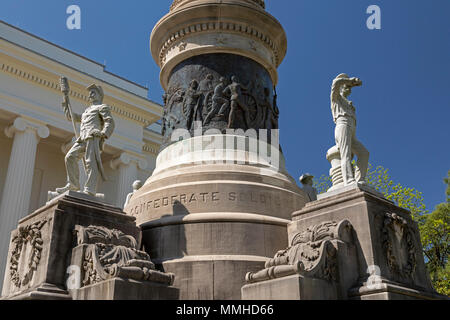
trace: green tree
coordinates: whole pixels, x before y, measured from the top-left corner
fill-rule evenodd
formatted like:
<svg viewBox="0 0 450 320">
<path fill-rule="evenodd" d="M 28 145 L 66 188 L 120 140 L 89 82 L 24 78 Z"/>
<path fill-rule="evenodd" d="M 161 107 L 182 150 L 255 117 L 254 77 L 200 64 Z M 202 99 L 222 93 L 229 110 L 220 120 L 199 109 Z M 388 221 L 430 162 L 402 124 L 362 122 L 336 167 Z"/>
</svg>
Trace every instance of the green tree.
<svg viewBox="0 0 450 320">
<path fill-rule="evenodd" d="M 416 221 L 423 220 L 423 216 L 428 213 L 424 203 L 423 194 L 416 189 L 402 186 L 400 183 L 395 183 L 391 178 L 389 174 L 389 170 L 381 166 L 373 167 L 370 163 L 369 165 L 367 177 L 367 182 L 386 197 L 387 199 L 397 203 L 397 205 L 410 211 L 413 217 Z M 323 175 L 318 179 L 314 179 L 314 186 L 318 191 L 319 194 L 324 193 L 332 186 L 331 176 Z"/>
<path fill-rule="evenodd" d="M 369 164 L 367 179 L 368 183 L 380 192 L 388 199 L 394 202 L 400 207 L 404 208 L 410 211 L 414 220 L 418 223 L 427 266 L 431 276 L 433 284 L 437 292 L 450 296 L 450 267 L 448 263 L 448 258 L 450 251 L 449 241 L 450 225 L 450 170 L 448 173 L 448 177 L 444 180 L 447 185 L 446 196 L 447 202 L 437 206 L 435 210 L 430 215 L 424 203 L 423 194 L 414 188 L 406 187 L 393 181 L 389 174 L 389 170 L 381 166 L 374 167 Z M 314 181 L 314 186 L 320 193 L 324 193 L 332 186 L 332 182 L 329 176 L 324 175 Z"/>
<path fill-rule="evenodd" d="M 450 202 L 439 204 L 431 214 L 427 215 L 420 227 L 421 240 L 427 262 L 427 267 L 430 273 L 433 284 L 438 292 L 450 296 L 450 267 L 448 263 L 448 259 L 450 252 L 449 236 L 450 232 Z"/>
<path fill-rule="evenodd" d="M 448 260 L 450 253 L 450 241 L 449 237 L 450 231 L 450 170 L 447 177 L 443 180 L 447 186 L 446 193 L 446 202 L 438 205 L 432 213 L 426 216 L 420 227 L 421 239 L 427 261 L 427 266 L 431 276 L 435 289 L 440 293 L 450 296 L 450 267 Z"/>
</svg>

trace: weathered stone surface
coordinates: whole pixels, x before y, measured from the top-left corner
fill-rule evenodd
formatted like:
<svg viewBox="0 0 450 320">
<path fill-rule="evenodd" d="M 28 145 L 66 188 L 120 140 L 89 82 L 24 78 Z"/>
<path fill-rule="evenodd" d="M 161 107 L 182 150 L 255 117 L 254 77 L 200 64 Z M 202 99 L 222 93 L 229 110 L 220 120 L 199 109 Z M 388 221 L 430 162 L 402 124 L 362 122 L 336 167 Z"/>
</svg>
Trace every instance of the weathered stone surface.
<svg viewBox="0 0 450 320">
<path fill-rule="evenodd" d="M 193 214 L 190 220 L 171 221 L 171 225 L 166 221 L 157 221 L 153 224 L 143 225 L 143 243 L 157 265 L 162 265 L 163 271 L 176 274 L 174 286 L 180 289 L 180 299 L 206 299 L 213 300 L 241 298 L 240 290 L 245 281 L 246 272 L 259 270 L 264 267 L 267 257 L 272 256 L 277 250 L 277 246 L 287 244 L 286 222 L 276 225 L 277 221 L 269 222 L 263 222 L 262 217 L 251 217 L 245 222 L 245 216 L 234 217 L 234 222 L 232 215 L 220 215 L 216 217 L 212 214 L 206 217 L 202 214 Z"/>
<path fill-rule="evenodd" d="M 246 276 L 247 285 L 242 288 L 243 299 L 266 299 L 271 296 L 277 299 L 347 299 L 346 285 L 349 286 L 356 281 L 357 267 L 356 251 L 353 242 L 353 230 L 349 221 L 344 220 L 339 222 L 327 221 L 310 227 L 294 236 L 289 247 L 284 250 L 278 251 L 274 258 L 267 261 L 264 269 L 257 272 L 249 272 Z M 292 285 L 285 289 L 294 291 L 280 293 L 278 286 L 284 287 Z M 298 276 L 298 281 L 294 281 L 292 276 Z M 314 289 L 310 284 L 316 284 Z"/>
<path fill-rule="evenodd" d="M 278 21 L 252 0 L 202 0 L 198 1 L 186 1 L 161 19 L 154 28 L 150 39 L 152 55 L 155 61 L 161 68 L 161 85 L 167 90 L 168 80 L 173 69 L 181 62 L 194 56 L 203 54 L 226 53 L 248 57 L 262 65 L 271 74 L 272 82 L 276 85 L 278 79 L 277 68 L 285 57 L 287 46 L 286 34 Z"/>
<path fill-rule="evenodd" d="M 306 277 L 297 274 L 272 280 L 245 285 L 242 289 L 242 299 L 245 300 L 334 300 L 338 299 L 337 292 L 338 283 L 331 282 L 321 279 Z"/>
<path fill-rule="evenodd" d="M 196 123 L 202 126 L 201 135 L 214 128 L 217 132 L 225 133 L 227 129 L 256 129 L 278 129 L 278 120 L 279 112 L 274 91 L 274 86 L 268 72 L 256 62 L 248 58 L 236 55 L 221 53 L 195 56 L 182 62 L 174 68 L 170 77 L 169 86 L 165 97 L 165 110 L 162 133 L 164 137 L 162 149 L 177 140 L 172 141 L 172 133 L 178 129 L 187 129 L 193 137 Z"/>
<path fill-rule="evenodd" d="M 264 265 L 266 258 L 262 257 L 254 256 L 224 255 L 203 255 L 201 256 L 188 256 L 178 259 L 171 259 L 164 262 L 163 267 L 164 271 L 176 274 L 174 287 L 179 288 L 180 292 L 179 300 L 241 300 L 241 288 L 245 281 L 245 273 L 249 271 L 255 271 L 259 269 Z"/>
<path fill-rule="evenodd" d="M 248 273 L 246 279 L 248 283 L 242 289 L 243 299 L 263 300 L 268 299 L 283 299 L 306 300 L 310 299 L 397 300 L 420 299 L 449 299 L 436 293 L 432 287 L 424 262 L 418 229 L 407 210 L 399 208 L 376 193 L 370 193 L 356 185 L 354 187 L 306 204 L 305 208 L 293 214 L 293 220 L 288 227 L 290 247 L 277 253 L 276 257 L 267 262 L 264 269 L 254 273 Z M 344 225 L 352 226 L 352 232 L 342 233 Z M 326 250 L 325 245 L 334 250 Z"/>
<path fill-rule="evenodd" d="M 172 297 L 177 290 L 168 286 L 173 282 L 173 276 L 154 270 L 153 264 L 147 254 L 139 251 L 141 233 L 135 222 L 135 218 L 124 214 L 120 209 L 91 200 L 89 196 L 72 191 L 50 202 L 45 206 L 20 221 L 18 228 L 12 232 L 11 243 L 2 295 L 2 299 L 70 299 L 77 290 L 67 290 L 67 282 L 70 268 L 80 270 L 80 277 L 85 275 L 84 271 L 95 270 L 95 276 L 90 283 L 97 284 L 105 280 L 128 278 L 139 280 L 127 289 L 122 285 L 120 290 L 129 293 L 132 297 L 134 288 L 141 292 L 140 282 L 144 287 L 152 282 L 167 287 L 168 297 Z M 87 298 L 106 299 L 121 294 L 113 292 L 103 292 L 104 296 L 94 290 L 98 295 L 94 297 L 93 293 L 83 293 Z M 93 264 L 94 269 L 85 265 L 85 255 L 88 251 L 94 259 Z M 148 297 L 157 296 L 162 299 L 164 294 L 151 293 Z M 78 238 L 73 235 L 76 230 Z M 110 290 L 116 288 L 109 286 Z"/>
<path fill-rule="evenodd" d="M 277 148 L 270 156 L 263 156 L 261 150 L 250 150 L 249 146 L 255 142 L 257 147 L 262 142 L 248 137 L 224 136 L 198 137 L 180 142 L 171 146 L 160 153 L 153 176 L 149 178 L 143 187 L 137 191 L 124 211 L 136 217 L 138 225 L 161 218 L 173 216 L 184 216 L 195 213 L 248 213 L 290 220 L 292 213 L 303 207 L 307 200 L 307 196 L 295 183 L 294 179 L 285 171 L 283 155 Z M 242 146 L 234 143 L 230 146 L 222 144 L 222 137 L 244 140 Z M 215 138 L 221 143 L 219 149 L 213 149 L 216 145 Z"/>
<path fill-rule="evenodd" d="M 143 231 L 143 245 L 157 265 L 163 266 L 164 271 L 176 274 L 174 286 L 180 289 L 180 297 L 188 299 L 239 299 L 241 295 L 240 290 L 245 281 L 245 273 L 262 269 L 266 260 L 273 255 L 281 248 L 288 246 L 286 228 L 292 212 L 303 207 L 306 202 L 306 196 L 284 169 L 284 164 L 281 160 L 277 165 L 258 155 L 257 149 L 249 150 L 250 141 L 245 139 L 242 147 L 237 148 L 234 143 L 228 150 L 226 144 L 221 144 L 221 149 L 205 149 L 211 142 L 205 136 L 173 144 L 160 153 L 154 174 L 134 196 L 124 211 L 136 218 Z M 190 140 L 199 140 L 199 149 L 191 147 Z M 241 162 L 237 164 L 234 156 L 238 155 Z M 172 154 L 172 149 L 176 150 L 179 146 L 183 147 Z M 223 286 L 216 285 L 223 282 Z"/>
<path fill-rule="evenodd" d="M 424 262 L 417 224 L 412 219 L 408 211 L 377 195 L 363 190 L 356 185 L 354 188 L 307 204 L 304 209 L 293 214 L 293 222 L 288 226 L 290 240 L 296 234 L 309 226 L 318 224 L 330 219 L 336 220 L 347 219 L 353 225 L 358 269 L 355 275 L 347 274 L 347 281 L 341 284 L 347 292 L 347 298 L 368 298 L 375 293 L 396 292 L 401 295 L 412 290 L 423 298 L 439 297 L 432 287 Z M 394 296 L 386 294 L 372 297 L 394 298 Z M 389 288 L 402 288 L 393 291 Z"/>
<path fill-rule="evenodd" d="M 75 225 L 90 225 L 101 224 L 113 228 L 119 228 L 128 234 L 138 237 L 140 230 L 135 226 L 134 218 L 124 215 L 120 209 L 103 204 L 87 200 L 77 197 L 78 193 L 71 192 L 52 202 L 19 221 L 19 228 L 13 231 L 3 289 L 2 296 L 7 297 L 38 287 L 46 283 L 64 289 L 66 280 L 66 270 L 70 264 L 71 252 L 73 245 L 73 233 Z M 32 229 L 34 225 L 39 225 L 40 238 L 32 237 L 30 241 L 25 243 L 27 249 L 18 250 L 15 239 L 20 236 L 21 230 Z M 41 248 L 39 253 L 32 253 L 35 248 Z M 31 265 L 35 271 L 29 270 Z M 19 282 L 14 279 L 17 275 Z M 17 267 L 18 273 L 14 273 Z M 34 236 L 37 231 L 33 231 Z"/>
<path fill-rule="evenodd" d="M 178 289 L 161 284 L 152 282 L 144 282 L 119 278 L 114 278 L 102 282 L 87 286 L 73 292 L 72 294 L 74 300 L 177 300 L 179 297 Z"/>
</svg>

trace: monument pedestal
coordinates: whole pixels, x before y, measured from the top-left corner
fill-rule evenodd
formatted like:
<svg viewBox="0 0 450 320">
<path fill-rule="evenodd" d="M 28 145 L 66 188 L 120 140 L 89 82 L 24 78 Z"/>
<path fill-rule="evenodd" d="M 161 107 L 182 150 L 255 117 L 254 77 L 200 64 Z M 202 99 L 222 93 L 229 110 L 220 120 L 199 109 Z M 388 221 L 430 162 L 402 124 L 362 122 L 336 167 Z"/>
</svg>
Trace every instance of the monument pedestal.
<svg viewBox="0 0 450 320">
<path fill-rule="evenodd" d="M 120 209 L 101 203 L 95 198 L 75 192 L 69 192 L 51 201 L 45 206 L 19 221 L 18 228 L 12 232 L 2 295 L 2 299 L 33 299 L 37 300 L 84 299 L 99 299 L 97 300 L 138 298 L 145 299 L 172 299 L 178 297 L 178 291 L 170 286 L 173 281 L 173 275 L 165 274 L 155 270 L 147 254 L 139 251 L 141 233 L 135 222 L 135 218 L 125 215 Z"/>
<path fill-rule="evenodd" d="M 180 299 L 234 299 L 242 299 L 240 290 L 245 281 L 245 273 L 262 268 L 269 257 L 273 256 L 279 248 L 287 245 L 287 226 L 292 212 L 303 207 L 306 201 L 306 196 L 285 171 L 282 155 L 278 149 L 256 139 L 232 135 L 213 135 L 196 137 L 173 144 L 159 154 L 155 171 L 142 188 L 133 196 L 125 210 L 128 214 L 136 216 L 138 225 L 143 229 L 143 245 L 157 265 L 161 265 L 164 271 L 176 274 L 174 286 L 180 289 Z M 279 159 L 279 163 L 269 162 L 268 158 Z"/>
<path fill-rule="evenodd" d="M 344 188 L 341 193 L 336 190 L 329 194 L 322 195 L 318 201 L 310 202 L 301 210 L 293 213 L 293 221 L 288 228 L 290 248 L 286 252 L 279 254 L 271 262 L 275 267 L 267 265 L 265 270 L 247 276 L 248 285 L 243 287 L 243 298 L 264 299 L 274 296 L 296 299 L 366 299 L 447 299 L 434 291 L 424 261 L 418 226 L 412 219 L 408 211 L 397 206 L 364 186 L 355 185 L 351 188 Z M 346 245 L 339 247 L 335 245 L 336 255 L 330 257 L 328 265 L 334 265 L 335 277 L 328 277 L 328 293 L 324 295 L 326 285 L 312 286 L 313 280 L 324 278 L 319 274 L 304 274 L 308 263 L 314 264 L 323 257 L 323 249 L 318 249 L 323 242 L 336 242 L 336 239 Z M 334 225 L 347 221 L 348 225 L 352 228 L 351 237 L 337 236 Z M 283 271 L 289 268 L 300 275 L 285 277 L 281 271 L 278 275 L 272 269 Z M 290 293 L 284 292 L 277 295 L 282 287 L 290 289 Z M 300 276 L 312 278 L 307 281 Z M 289 286 L 283 285 L 293 280 Z M 267 280 L 266 274 L 273 280 Z"/>
</svg>

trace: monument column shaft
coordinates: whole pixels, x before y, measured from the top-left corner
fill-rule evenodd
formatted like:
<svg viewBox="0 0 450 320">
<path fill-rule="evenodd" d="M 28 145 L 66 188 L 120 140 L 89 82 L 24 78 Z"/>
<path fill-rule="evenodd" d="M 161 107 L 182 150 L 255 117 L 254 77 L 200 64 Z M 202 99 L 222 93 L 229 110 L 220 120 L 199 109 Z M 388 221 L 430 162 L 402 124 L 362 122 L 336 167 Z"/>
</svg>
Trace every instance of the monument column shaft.
<svg viewBox="0 0 450 320">
<path fill-rule="evenodd" d="M 26 216 L 29 209 L 37 146 L 40 139 L 49 137 L 49 131 L 47 127 L 34 124 L 22 118 L 17 118 L 12 126 L 5 130 L 6 135 L 14 138 L 4 189 L 0 206 L 0 279 L 3 279 L 4 271 L 9 245 L 11 232 L 17 225 L 20 219 Z"/>
<path fill-rule="evenodd" d="M 268 258 L 287 245 L 286 229 L 291 213 L 303 207 L 307 197 L 286 172 L 283 160 L 277 166 L 265 161 L 258 162 L 263 158 L 257 151 L 270 150 L 272 156 L 283 159 L 278 145 L 274 146 L 271 139 L 278 128 L 279 111 L 275 87 L 278 79 L 277 69 L 285 57 L 287 46 L 286 34 L 280 23 L 266 11 L 263 0 L 178 0 L 173 2 L 170 12 L 157 23 L 150 38 L 152 56 L 161 69 L 160 80 L 165 92 L 163 97 L 165 106 L 162 127 L 163 142 L 154 173 L 134 195 L 124 211 L 136 217 L 137 224 L 141 226 L 143 244 L 155 263 L 175 275 L 174 286 L 180 289 L 180 299 L 219 299 L 240 299 L 246 273 L 263 267 Z"/>
</svg>

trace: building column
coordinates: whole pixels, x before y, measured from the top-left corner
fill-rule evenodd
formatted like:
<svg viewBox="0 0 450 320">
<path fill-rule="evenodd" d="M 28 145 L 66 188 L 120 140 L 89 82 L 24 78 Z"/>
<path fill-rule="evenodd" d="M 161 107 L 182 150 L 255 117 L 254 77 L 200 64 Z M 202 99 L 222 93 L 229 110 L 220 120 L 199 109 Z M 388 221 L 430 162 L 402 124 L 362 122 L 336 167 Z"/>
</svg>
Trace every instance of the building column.
<svg viewBox="0 0 450 320">
<path fill-rule="evenodd" d="M 11 231 L 17 227 L 19 220 L 27 215 L 29 210 L 35 164 L 37 146 L 40 139 L 44 139 L 48 137 L 50 133 L 48 127 L 20 117 L 15 119 L 14 123 L 9 127 L 5 129 L 5 134 L 10 138 L 14 139 L 8 167 L 7 175 L 1 200 L 0 207 L 0 286 L 3 285 L 4 272 L 9 248 Z"/>
<path fill-rule="evenodd" d="M 123 208 L 126 198 L 129 193 L 133 191 L 132 184 L 137 180 L 138 176 L 138 167 L 140 170 L 144 170 L 147 168 L 148 164 L 146 160 L 135 156 L 125 152 L 118 157 L 110 161 L 110 165 L 113 170 L 118 170 L 117 192 L 116 201 L 116 206 Z"/>
</svg>

